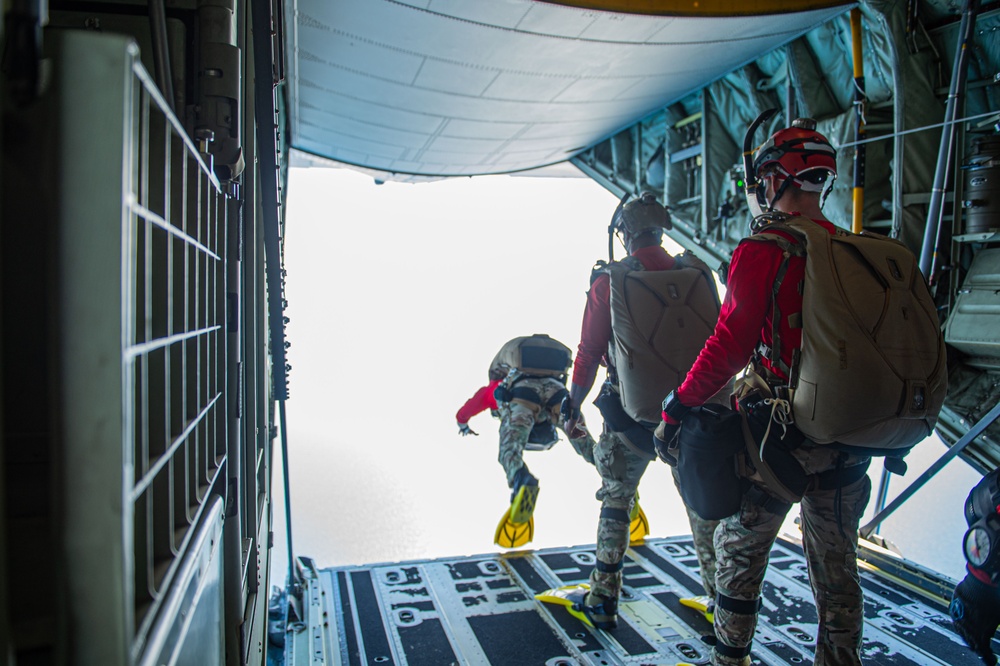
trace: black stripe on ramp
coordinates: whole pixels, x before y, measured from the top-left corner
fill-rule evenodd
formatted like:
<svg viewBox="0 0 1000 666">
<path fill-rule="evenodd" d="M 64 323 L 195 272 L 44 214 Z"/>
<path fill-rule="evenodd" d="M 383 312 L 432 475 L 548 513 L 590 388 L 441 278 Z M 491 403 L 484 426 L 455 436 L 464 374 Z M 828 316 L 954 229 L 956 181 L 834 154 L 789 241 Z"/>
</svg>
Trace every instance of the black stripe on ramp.
<svg viewBox="0 0 1000 666">
<path fill-rule="evenodd" d="M 355 633 L 354 620 L 355 619 L 351 604 L 346 576 L 344 572 L 337 572 L 338 593 L 342 610 L 344 636 L 342 640 L 346 643 L 348 662 L 350 666 L 361 666 L 360 651 L 357 637 Z"/>
<path fill-rule="evenodd" d="M 494 615 L 476 616 L 468 618 L 468 622 L 490 664 L 494 666 L 543 666 L 556 657 L 570 657 L 568 651 L 552 632 L 551 628 L 534 609 Z"/>
<path fill-rule="evenodd" d="M 442 625 L 439 619 L 426 619 L 415 625 L 399 627 L 397 631 L 405 653 L 407 666 L 438 666 L 458 663 L 457 659 Z"/>
<path fill-rule="evenodd" d="M 359 621 L 364 649 L 369 664 L 394 664 L 391 651 L 371 578 L 371 571 L 356 571 L 351 573 L 351 581 L 357 606 L 357 614 Z"/>
</svg>

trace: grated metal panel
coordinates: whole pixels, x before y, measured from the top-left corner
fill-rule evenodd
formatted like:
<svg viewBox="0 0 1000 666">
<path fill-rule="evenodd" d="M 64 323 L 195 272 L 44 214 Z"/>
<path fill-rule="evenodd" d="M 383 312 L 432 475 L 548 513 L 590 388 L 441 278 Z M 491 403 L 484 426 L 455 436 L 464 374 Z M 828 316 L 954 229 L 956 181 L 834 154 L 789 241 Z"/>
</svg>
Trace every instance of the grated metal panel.
<svg viewBox="0 0 1000 666">
<path fill-rule="evenodd" d="M 225 195 L 173 114 L 168 110 L 147 73 L 136 60 L 133 65 L 135 112 L 124 121 L 133 131 L 132 153 L 125 160 L 127 226 L 124 230 L 123 272 L 134 279 L 126 280 L 123 304 L 124 341 L 123 356 L 125 419 L 132 424 L 133 438 L 124 442 L 126 458 L 134 460 L 134 478 L 125 495 L 133 503 L 134 587 L 138 643 L 149 627 L 183 557 L 226 456 L 226 426 L 222 400 L 226 373 L 225 304 L 225 251 L 226 215 Z"/>
</svg>

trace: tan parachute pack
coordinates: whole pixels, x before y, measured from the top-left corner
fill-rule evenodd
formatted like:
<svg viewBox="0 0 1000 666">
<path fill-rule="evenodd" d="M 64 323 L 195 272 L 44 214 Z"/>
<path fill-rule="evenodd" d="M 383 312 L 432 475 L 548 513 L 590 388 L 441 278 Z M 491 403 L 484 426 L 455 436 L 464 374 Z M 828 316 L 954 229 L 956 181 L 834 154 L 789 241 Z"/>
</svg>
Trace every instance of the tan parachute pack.
<svg viewBox="0 0 1000 666">
<path fill-rule="evenodd" d="M 686 253 L 675 258 L 677 262 L 673 270 L 647 271 L 632 257 L 605 266 L 610 278 L 610 300 L 613 337 L 609 345 L 609 357 L 616 373 L 622 405 L 628 415 L 639 422 L 656 423 L 661 420 L 661 404 L 664 397 L 680 385 L 717 323 L 720 306 L 714 279 L 708 266 L 692 254 Z"/>
<path fill-rule="evenodd" d="M 561 343 L 545 334 L 535 334 L 530 336 L 523 336 L 510 340 L 501 348 L 490 365 L 490 370 L 500 370 L 505 373 L 511 369 L 515 369 L 526 375 L 541 376 L 562 377 L 566 375 L 571 364 L 572 353 L 570 349 Z"/>
<path fill-rule="evenodd" d="M 785 253 L 785 265 L 789 257 L 806 255 L 805 274 L 803 285 L 802 346 L 791 369 L 782 366 L 790 378 L 792 416 L 797 427 L 811 440 L 823 444 L 836 442 L 863 450 L 870 455 L 892 455 L 904 452 L 932 433 L 947 390 L 946 354 L 942 332 L 933 299 L 912 253 L 901 242 L 870 232 L 855 234 L 840 229 L 835 235 L 808 219 L 797 217 L 770 224 L 750 239 L 778 243 Z M 771 361 L 778 362 L 781 344 L 775 329 Z M 769 231 L 779 229 L 799 240 L 797 244 Z"/>
</svg>

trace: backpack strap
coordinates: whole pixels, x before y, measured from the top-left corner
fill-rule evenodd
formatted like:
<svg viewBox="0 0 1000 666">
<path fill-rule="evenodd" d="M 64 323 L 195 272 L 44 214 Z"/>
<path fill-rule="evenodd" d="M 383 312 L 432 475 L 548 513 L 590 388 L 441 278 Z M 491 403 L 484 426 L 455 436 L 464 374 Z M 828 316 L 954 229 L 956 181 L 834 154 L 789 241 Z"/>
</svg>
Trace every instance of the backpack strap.
<svg viewBox="0 0 1000 666">
<path fill-rule="evenodd" d="M 623 267 L 629 271 L 641 271 L 646 269 L 636 257 L 629 256 L 617 261 L 608 262 L 603 260 L 598 260 L 593 267 L 590 278 L 591 287 L 598 277 L 603 274 L 609 274 L 613 267 Z"/>
<path fill-rule="evenodd" d="M 721 302 L 713 273 L 707 264 L 693 253 L 686 250 L 682 254 L 674 256 L 675 262 L 674 269 L 687 268 L 693 268 L 699 270 L 703 275 L 711 288 L 717 308 L 721 309 Z"/>
<path fill-rule="evenodd" d="M 592 286 L 596 280 L 600 275 L 608 273 L 609 262 L 602 260 L 598 260 L 592 269 L 589 284 Z"/>
<path fill-rule="evenodd" d="M 780 332 L 782 317 L 778 296 L 789 266 L 789 262 L 792 257 L 806 257 L 804 240 L 802 234 L 790 226 L 781 222 L 773 222 L 763 227 L 752 236 L 743 240 L 775 243 L 781 249 L 783 258 L 776 275 L 772 289 L 772 343 L 770 347 L 760 344 L 755 353 L 765 356 L 770 360 L 772 367 L 780 368 L 792 382 L 796 364 L 794 360 L 791 367 L 783 362 L 781 353 L 783 345 Z M 793 242 L 784 236 L 775 232 L 780 230 L 795 238 L 798 242 Z M 796 324 L 801 328 L 801 318 Z"/>
</svg>

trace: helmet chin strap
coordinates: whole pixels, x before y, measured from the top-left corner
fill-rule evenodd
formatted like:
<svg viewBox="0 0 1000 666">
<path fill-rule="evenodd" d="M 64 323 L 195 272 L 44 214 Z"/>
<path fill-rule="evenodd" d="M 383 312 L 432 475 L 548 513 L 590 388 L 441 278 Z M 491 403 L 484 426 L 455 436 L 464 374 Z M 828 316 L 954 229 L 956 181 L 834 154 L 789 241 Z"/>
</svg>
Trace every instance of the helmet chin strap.
<svg viewBox="0 0 1000 666">
<path fill-rule="evenodd" d="M 768 204 L 769 210 L 774 210 L 776 203 L 794 181 L 797 182 L 795 178 L 788 176 L 783 181 Z"/>
<path fill-rule="evenodd" d="M 755 218 L 764 214 L 767 203 L 764 196 L 763 185 L 757 176 L 753 167 L 753 137 L 759 127 L 777 113 L 777 107 L 763 111 L 750 125 L 744 137 L 743 146 L 743 154 L 745 194 L 751 215 Z"/>
<path fill-rule="evenodd" d="M 608 229 L 608 233 L 609 239 L 608 243 L 609 257 L 609 262 L 614 262 L 614 236 L 616 228 L 616 223 L 620 218 L 624 206 L 627 201 L 632 195 L 628 192 L 625 192 L 612 216 Z"/>
</svg>

